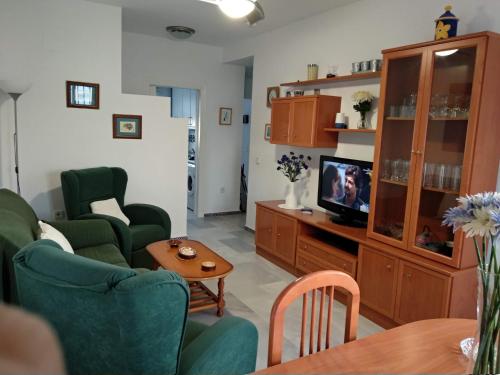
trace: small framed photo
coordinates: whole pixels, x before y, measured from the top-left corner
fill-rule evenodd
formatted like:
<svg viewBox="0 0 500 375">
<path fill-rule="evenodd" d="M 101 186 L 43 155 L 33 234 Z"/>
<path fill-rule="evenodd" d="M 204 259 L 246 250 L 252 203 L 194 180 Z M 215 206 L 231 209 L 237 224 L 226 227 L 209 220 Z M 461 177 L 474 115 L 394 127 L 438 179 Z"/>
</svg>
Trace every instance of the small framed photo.
<svg viewBox="0 0 500 375">
<path fill-rule="evenodd" d="M 142 139 L 142 116 L 138 115 L 113 114 L 113 138 L 124 139 Z"/>
<path fill-rule="evenodd" d="M 280 97 L 280 87 L 276 86 L 277 87 L 271 87 L 267 88 L 267 100 L 266 104 L 268 108 L 271 108 L 272 106 L 272 100 Z"/>
<path fill-rule="evenodd" d="M 266 124 L 265 126 L 265 130 L 264 139 L 266 140 L 270 140 L 271 138 L 271 124 Z"/>
<path fill-rule="evenodd" d="M 66 81 L 66 101 L 67 107 L 71 108 L 94 109 L 99 109 L 99 84 L 73 81 Z"/>
<path fill-rule="evenodd" d="M 219 117 L 219 125 L 231 125 L 232 123 L 232 108 L 220 108 Z"/>
</svg>

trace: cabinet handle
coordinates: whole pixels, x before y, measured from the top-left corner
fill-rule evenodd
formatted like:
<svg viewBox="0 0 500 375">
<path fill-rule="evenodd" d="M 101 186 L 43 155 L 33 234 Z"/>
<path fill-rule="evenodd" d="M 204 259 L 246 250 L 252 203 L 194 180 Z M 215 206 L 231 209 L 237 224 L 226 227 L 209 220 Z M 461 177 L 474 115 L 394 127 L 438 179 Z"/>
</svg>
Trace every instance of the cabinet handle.
<svg viewBox="0 0 500 375">
<path fill-rule="evenodd" d="M 347 265 L 345 262 L 342 267 L 343 269 L 347 269 Z"/>
<path fill-rule="evenodd" d="M 412 274 L 411 273 L 407 273 L 406 276 L 408 278 L 412 278 Z"/>
<path fill-rule="evenodd" d="M 392 265 L 391 264 L 387 264 L 386 266 L 387 270 L 392 270 Z"/>
<path fill-rule="evenodd" d="M 272 229 L 269 228 L 268 231 L 270 234 L 272 231 Z"/>
<path fill-rule="evenodd" d="M 279 233 L 277 233 L 277 237 L 280 237 L 282 235 Z"/>
<path fill-rule="evenodd" d="M 307 244 L 306 246 L 305 244 L 303 247 L 304 250 L 307 250 L 308 248 Z"/>
</svg>

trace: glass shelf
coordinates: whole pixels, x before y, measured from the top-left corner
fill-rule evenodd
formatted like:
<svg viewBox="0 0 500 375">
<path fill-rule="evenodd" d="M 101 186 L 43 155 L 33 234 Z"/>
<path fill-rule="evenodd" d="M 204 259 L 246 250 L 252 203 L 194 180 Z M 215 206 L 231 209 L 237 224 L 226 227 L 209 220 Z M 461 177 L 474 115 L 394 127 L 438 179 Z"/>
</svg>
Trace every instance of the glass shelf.
<svg viewBox="0 0 500 375">
<path fill-rule="evenodd" d="M 381 178 L 379 181 L 383 183 L 391 184 L 401 186 L 407 187 L 408 186 L 407 182 L 397 181 L 389 179 Z"/>
</svg>

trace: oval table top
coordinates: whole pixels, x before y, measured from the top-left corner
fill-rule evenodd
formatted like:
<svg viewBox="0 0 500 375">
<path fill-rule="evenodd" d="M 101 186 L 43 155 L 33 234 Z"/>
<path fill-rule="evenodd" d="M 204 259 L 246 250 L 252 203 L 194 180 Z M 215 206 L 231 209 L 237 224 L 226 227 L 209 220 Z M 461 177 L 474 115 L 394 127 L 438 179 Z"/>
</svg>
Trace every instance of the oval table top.
<svg viewBox="0 0 500 375">
<path fill-rule="evenodd" d="M 199 241 L 185 240 L 181 240 L 179 247 L 170 247 L 167 241 L 160 241 L 146 246 L 147 250 L 157 263 L 164 268 L 177 273 L 189 282 L 200 281 L 223 278 L 229 274 L 233 269 L 233 265 L 207 247 Z M 178 250 L 182 247 L 190 247 L 196 250 L 197 254 L 196 258 L 189 260 L 185 260 L 178 257 Z M 216 269 L 208 272 L 201 269 L 201 263 L 207 261 L 213 261 L 216 265 Z"/>
<path fill-rule="evenodd" d="M 397 373 L 401 374 L 434 373 L 461 374 L 466 373 L 468 363 L 459 346 L 461 339 L 474 336 L 476 324 L 475 320 L 455 319 L 436 319 L 415 322 L 401 326 L 314 354 L 259 371 L 258 374 L 288 374 L 377 373 Z"/>
</svg>

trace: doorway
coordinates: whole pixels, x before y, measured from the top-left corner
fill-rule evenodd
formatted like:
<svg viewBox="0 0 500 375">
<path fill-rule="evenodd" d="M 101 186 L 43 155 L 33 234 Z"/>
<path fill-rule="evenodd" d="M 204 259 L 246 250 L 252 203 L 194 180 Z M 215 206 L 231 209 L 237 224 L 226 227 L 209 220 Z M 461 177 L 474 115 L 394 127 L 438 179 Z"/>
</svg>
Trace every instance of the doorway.
<svg viewBox="0 0 500 375">
<path fill-rule="evenodd" d="M 243 128 L 242 141 L 241 164 L 240 200 L 240 211 L 246 212 L 247 205 L 248 187 L 249 165 L 250 141 L 251 127 L 252 97 L 253 75 L 253 59 L 252 64 L 245 66 L 245 82 L 244 87 L 243 110 Z"/>
<path fill-rule="evenodd" d="M 163 86 L 155 86 L 155 92 L 156 96 L 171 97 L 171 117 L 176 118 L 183 118 L 187 119 L 188 134 L 187 165 L 188 175 L 186 187 L 187 197 L 187 203 L 188 217 L 192 215 L 197 216 L 198 198 L 198 171 L 200 163 L 198 161 L 199 153 L 200 115 L 200 91 L 197 89 Z"/>
</svg>

